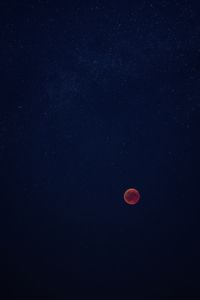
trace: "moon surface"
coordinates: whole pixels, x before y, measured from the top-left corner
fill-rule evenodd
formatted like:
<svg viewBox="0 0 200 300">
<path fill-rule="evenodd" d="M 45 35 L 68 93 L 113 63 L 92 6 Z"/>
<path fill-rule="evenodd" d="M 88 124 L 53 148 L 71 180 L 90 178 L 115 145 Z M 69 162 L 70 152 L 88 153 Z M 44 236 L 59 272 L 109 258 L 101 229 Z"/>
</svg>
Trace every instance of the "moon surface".
<svg viewBox="0 0 200 300">
<path fill-rule="evenodd" d="M 126 190 L 124 194 L 124 200 L 127 204 L 132 205 L 134 205 L 138 203 L 140 199 L 140 194 L 138 190 L 134 188 L 130 188 Z"/>
</svg>

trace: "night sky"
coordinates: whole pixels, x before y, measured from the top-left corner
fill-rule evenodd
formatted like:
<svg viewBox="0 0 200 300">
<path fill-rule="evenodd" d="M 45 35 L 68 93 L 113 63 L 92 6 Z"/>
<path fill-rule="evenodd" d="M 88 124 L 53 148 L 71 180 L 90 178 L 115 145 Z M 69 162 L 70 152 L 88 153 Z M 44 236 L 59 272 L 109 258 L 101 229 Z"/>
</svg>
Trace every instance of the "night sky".
<svg viewBox="0 0 200 300">
<path fill-rule="evenodd" d="M 55 299 L 83 299 L 90 296 L 94 299 L 115 299 L 118 294 L 122 299 L 184 299 L 199 299 L 200 283 L 200 232 L 199 216 L 200 204 L 199 188 L 200 170 L 200 22 L 198 1 L 176 0 L 144 1 L 69 1 L 63 2 L 43 0 L 27 1 L 0 1 L 0 29 L 1 34 L 0 63 L 1 98 L 0 122 L 1 230 L 1 281 L 7 294 L 0 299 Z M 137 188 L 141 195 L 140 203 L 132 206 L 124 203 L 123 194 L 130 187 Z"/>
</svg>

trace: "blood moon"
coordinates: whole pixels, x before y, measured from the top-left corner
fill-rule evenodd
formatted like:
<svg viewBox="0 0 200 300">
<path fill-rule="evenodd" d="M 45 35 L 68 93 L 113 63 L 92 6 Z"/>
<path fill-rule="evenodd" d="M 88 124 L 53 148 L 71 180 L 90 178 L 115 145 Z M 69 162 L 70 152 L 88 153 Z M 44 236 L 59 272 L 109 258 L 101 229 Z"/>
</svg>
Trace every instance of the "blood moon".
<svg viewBox="0 0 200 300">
<path fill-rule="evenodd" d="M 127 204 L 132 205 L 134 205 L 138 203 L 140 199 L 140 194 L 138 190 L 134 188 L 130 188 L 126 190 L 124 194 L 124 200 Z"/>
</svg>

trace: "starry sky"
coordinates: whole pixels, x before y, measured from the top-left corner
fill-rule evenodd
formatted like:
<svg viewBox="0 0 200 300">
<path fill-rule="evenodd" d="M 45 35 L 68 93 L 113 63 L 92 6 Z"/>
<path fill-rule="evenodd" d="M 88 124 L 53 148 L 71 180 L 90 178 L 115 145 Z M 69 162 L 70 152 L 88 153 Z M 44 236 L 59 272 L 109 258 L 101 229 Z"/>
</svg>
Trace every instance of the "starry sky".
<svg viewBox="0 0 200 300">
<path fill-rule="evenodd" d="M 2 263 L 1 274 L 8 295 L 15 299 L 24 296 L 28 299 L 73 299 L 92 294 L 94 300 L 102 293 L 103 300 L 121 294 L 129 299 L 182 299 L 185 294 L 195 298 L 198 292 L 200 242 L 199 237 L 199 163 L 200 143 L 199 139 L 200 85 L 200 33 L 199 6 L 197 1 L 178 0 L 142 1 L 71 1 L 61 2 L 44 0 L 26 1 L 4 1 L 0 2 L 1 47 L 0 51 L 1 81 L 0 137 L 1 183 L 1 227 L 3 231 L 1 242 Z M 129 206 L 123 200 L 123 192 L 130 187 L 136 187 L 141 192 L 141 200 L 136 206 Z"/>
</svg>

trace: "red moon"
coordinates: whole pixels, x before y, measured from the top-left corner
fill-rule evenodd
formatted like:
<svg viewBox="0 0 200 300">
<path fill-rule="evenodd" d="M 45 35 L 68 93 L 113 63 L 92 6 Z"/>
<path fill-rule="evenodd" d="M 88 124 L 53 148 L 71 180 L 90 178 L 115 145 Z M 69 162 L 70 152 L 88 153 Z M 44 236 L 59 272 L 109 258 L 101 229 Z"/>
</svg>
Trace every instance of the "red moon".
<svg viewBox="0 0 200 300">
<path fill-rule="evenodd" d="M 134 205 L 138 203 L 140 199 L 140 195 L 139 191 L 133 188 L 129 188 L 131 189 L 127 189 L 124 194 L 124 200 L 127 204 L 132 205 Z"/>
</svg>

